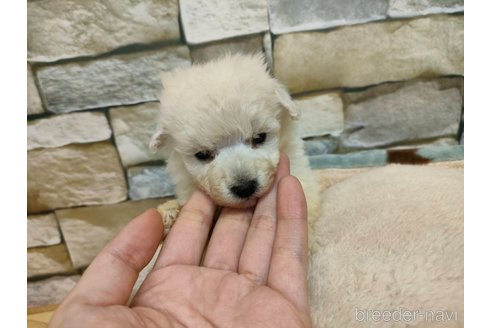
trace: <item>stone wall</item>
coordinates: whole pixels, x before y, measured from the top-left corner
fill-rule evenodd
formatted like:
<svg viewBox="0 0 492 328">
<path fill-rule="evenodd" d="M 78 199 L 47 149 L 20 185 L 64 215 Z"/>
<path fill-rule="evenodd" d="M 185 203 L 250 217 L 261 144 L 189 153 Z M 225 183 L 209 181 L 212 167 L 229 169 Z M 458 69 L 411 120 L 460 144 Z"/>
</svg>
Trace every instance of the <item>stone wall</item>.
<svg viewBox="0 0 492 328">
<path fill-rule="evenodd" d="M 248 0 L 233 1 L 209 0 L 40 0 L 28 2 L 28 49 L 27 68 L 28 90 L 28 189 L 28 306 L 56 304 L 76 282 L 80 274 L 106 242 L 135 215 L 172 197 L 174 190 L 164 170 L 165 160 L 149 152 L 147 147 L 158 110 L 159 78 L 160 72 L 216 58 L 226 52 L 264 52 L 273 75 L 287 86 L 303 113 L 301 124 L 305 147 L 314 168 L 336 167 L 340 168 L 382 165 L 392 161 L 403 162 L 417 158 L 435 161 L 463 158 L 463 0 L 309 0 Z"/>
</svg>

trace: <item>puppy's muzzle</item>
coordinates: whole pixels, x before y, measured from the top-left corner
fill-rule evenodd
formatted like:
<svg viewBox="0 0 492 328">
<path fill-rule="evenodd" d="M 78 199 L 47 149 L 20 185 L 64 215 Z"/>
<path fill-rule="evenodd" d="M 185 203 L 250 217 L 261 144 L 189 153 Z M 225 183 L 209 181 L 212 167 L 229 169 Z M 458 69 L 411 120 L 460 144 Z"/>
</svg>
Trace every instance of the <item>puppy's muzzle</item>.
<svg viewBox="0 0 492 328">
<path fill-rule="evenodd" d="M 230 188 L 231 193 L 237 197 L 240 198 L 245 199 L 249 197 L 255 193 L 257 191 L 258 187 L 258 183 L 256 179 L 251 179 L 253 180 L 243 180 L 239 181 L 239 183 L 231 187 Z"/>
</svg>

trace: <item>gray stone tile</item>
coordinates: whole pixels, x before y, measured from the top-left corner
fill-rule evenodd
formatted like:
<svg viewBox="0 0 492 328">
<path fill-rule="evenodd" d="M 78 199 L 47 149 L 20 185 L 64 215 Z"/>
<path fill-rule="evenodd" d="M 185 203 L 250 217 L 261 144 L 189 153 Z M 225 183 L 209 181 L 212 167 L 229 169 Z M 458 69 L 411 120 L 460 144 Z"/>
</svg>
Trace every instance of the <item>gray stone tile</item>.
<svg viewBox="0 0 492 328">
<path fill-rule="evenodd" d="M 53 213 L 47 213 L 49 214 L 33 215 L 27 217 L 27 248 L 42 246 L 47 246 L 59 244 L 61 243 L 61 237 L 60 233 L 58 229 L 58 224 L 56 219 Z"/>
<path fill-rule="evenodd" d="M 314 90 L 319 90 L 342 87 L 361 87 L 389 81 L 409 80 L 421 77 L 431 78 L 446 75 L 462 75 L 464 62 L 463 17 L 438 15 L 409 20 L 380 22 L 342 28 L 329 32 L 313 32 L 286 34 L 276 38 L 274 49 L 274 75 L 287 86 L 292 93 Z"/>
<path fill-rule="evenodd" d="M 187 43 L 193 45 L 235 37 L 259 33 L 269 30 L 268 15 L 266 0 L 241 0 L 237 1 L 215 0 L 180 0 L 180 12 L 183 28 Z"/>
<path fill-rule="evenodd" d="M 27 159 L 27 197 L 28 213 L 34 213 L 53 209 L 84 205 L 109 204 L 120 202 L 127 198 L 127 192 L 124 174 L 116 150 L 113 145 L 107 142 L 93 144 L 77 145 L 71 145 L 58 148 L 33 150 L 28 152 Z"/>
<path fill-rule="evenodd" d="M 335 168 L 350 168 L 367 167 L 382 166 L 387 164 L 387 157 L 386 150 L 376 149 L 369 150 L 343 154 L 326 154 L 311 156 L 309 158 L 310 165 L 312 169 Z"/>
<path fill-rule="evenodd" d="M 339 150 L 343 152 L 356 150 L 390 146 L 400 144 L 407 144 L 442 137 L 456 137 L 460 120 L 462 104 L 462 97 L 459 89 L 460 79 L 458 79 L 453 87 L 449 80 L 423 81 L 404 83 L 387 84 L 375 87 L 362 92 L 344 94 L 345 112 L 345 130 L 340 139 Z"/>
<path fill-rule="evenodd" d="M 464 12 L 464 0 L 390 0 L 389 3 L 388 15 L 395 18 L 404 17 L 420 16 L 423 15 L 445 13 L 449 13 Z"/>
<path fill-rule="evenodd" d="M 30 150 L 40 148 L 54 148 L 75 143 L 89 143 L 107 140 L 111 137 L 111 130 L 104 113 L 98 112 L 86 112 L 55 116 L 28 122 L 27 131 L 27 149 Z"/>
<path fill-rule="evenodd" d="M 165 169 L 165 166 L 139 166 L 128 168 L 127 173 L 129 189 L 129 195 L 130 199 L 135 200 L 173 196 L 175 192 L 174 184 Z"/>
<path fill-rule="evenodd" d="M 383 19 L 385 19 L 388 6 L 388 0 L 313 0 L 309 1 L 287 0 L 268 0 L 269 13 L 271 29 L 274 34 L 281 34 L 300 31 L 323 29 L 332 27 L 366 22 Z"/>
<path fill-rule="evenodd" d="M 60 113 L 95 108 L 125 105 L 158 100 L 161 86 L 160 75 L 163 71 L 168 71 L 178 67 L 186 67 L 190 65 L 189 49 L 185 46 L 171 46 L 157 50 L 111 56 L 105 58 L 40 67 L 37 72 L 40 88 L 45 100 L 45 105 L 50 112 Z"/>
<path fill-rule="evenodd" d="M 27 282 L 27 304 L 29 308 L 49 306 L 50 305 L 59 305 L 80 279 L 80 275 L 73 275 L 71 276 L 56 276 L 46 279 L 37 281 Z"/>
<path fill-rule="evenodd" d="M 90 0 L 44 0 L 42 1 L 27 1 L 27 10 L 28 59 L 32 61 L 53 61 L 65 58 L 100 54 L 122 46 L 133 44 L 151 43 L 161 41 L 179 41 L 178 7 L 177 0 L 140 0 L 136 1 L 128 0 L 110 0 L 106 1 Z"/>
<path fill-rule="evenodd" d="M 270 71 L 273 71 L 273 51 L 272 38 L 270 32 L 268 32 L 264 34 L 263 41 L 263 47 L 265 54 L 265 58 L 267 63 L 267 67 L 268 67 Z"/>
<path fill-rule="evenodd" d="M 332 153 L 336 152 L 338 144 L 337 138 L 330 136 L 324 136 L 322 137 L 318 137 L 310 138 L 304 141 L 304 148 L 305 152 L 308 156 L 312 156 Z"/>
</svg>

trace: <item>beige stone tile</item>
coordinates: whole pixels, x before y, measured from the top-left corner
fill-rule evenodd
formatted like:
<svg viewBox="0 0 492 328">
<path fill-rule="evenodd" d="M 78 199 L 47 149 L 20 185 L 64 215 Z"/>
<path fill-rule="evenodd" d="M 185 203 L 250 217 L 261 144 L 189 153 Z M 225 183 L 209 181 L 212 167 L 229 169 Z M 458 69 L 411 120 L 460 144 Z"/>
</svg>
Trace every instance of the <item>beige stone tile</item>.
<svg viewBox="0 0 492 328">
<path fill-rule="evenodd" d="M 180 38 L 178 18 L 178 0 L 162 0 L 158 1 L 148 0 L 111 0 L 107 1 L 89 0 L 44 0 L 42 1 L 27 1 L 28 58 L 33 61 L 54 61 L 59 59 L 99 54 L 127 45 L 139 43 L 149 43 L 166 40 L 176 41 Z"/>
<path fill-rule="evenodd" d="M 120 202 L 127 198 L 126 181 L 116 150 L 112 144 L 107 142 L 93 144 L 64 146 L 60 148 L 32 150 L 28 152 L 27 174 L 28 180 L 27 186 L 28 212 L 32 213 L 54 209 L 84 205 L 110 204 Z"/>
<path fill-rule="evenodd" d="M 29 115 L 43 113 L 44 111 L 39 93 L 33 75 L 31 66 L 27 63 L 27 114 Z"/>
<path fill-rule="evenodd" d="M 40 246 L 47 246 L 59 244 L 61 243 L 61 236 L 58 228 L 58 224 L 56 219 L 53 213 L 47 213 L 49 214 L 33 215 L 27 217 L 27 246 L 28 248 Z"/>
<path fill-rule="evenodd" d="M 85 112 L 83 113 L 76 113 L 56 116 L 28 122 L 27 131 L 27 149 L 30 150 L 40 148 L 54 148 L 76 143 L 89 143 L 107 140 L 111 137 L 111 129 L 103 112 Z"/>
<path fill-rule="evenodd" d="M 339 135 L 342 131 L 344 127 L 344 117 L 342 100 L 339 94 L 333 93 L 320 93 L 312 95 L 294 98 L 296 105 L 301 112 L 301 117 L 299 122 L 301 130 L 301 135 L 303 138 L 327 135 Z"/>
<path fill-rule="evenodd" d="M 31 248 L 27 250 L 27 275 L 29 278 L 59 274 L 72 273 L 75 271 L 68 254 L 66 244 L 60 244 L 53 246 Z"/>
<path fill-rule="evenodd" d="M 463 17 L 438 15 L 410 20 L 390 21 L 351 26 L 325 32 L 314 32 L 296 33 L 281 35 L 275 40 L 274 53 L 274 73 L 279 80 L 286 84 L 292 93 L 341 87 L 358 87 L 376 84 L 386 81 L 396 81 L 413 79 L 419 77 L 437 77 L 443 75 L 462 75 L 464 64 L 464 46 Z"/>
</svg>

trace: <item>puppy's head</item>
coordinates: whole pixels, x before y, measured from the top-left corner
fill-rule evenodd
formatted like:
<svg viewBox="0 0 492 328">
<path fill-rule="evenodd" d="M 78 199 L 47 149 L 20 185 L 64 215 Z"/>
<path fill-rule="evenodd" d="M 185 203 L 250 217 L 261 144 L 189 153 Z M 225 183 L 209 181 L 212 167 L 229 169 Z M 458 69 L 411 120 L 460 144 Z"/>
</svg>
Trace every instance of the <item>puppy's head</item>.
<svg viewBox="0 0 492 328">
<path fill-rule="evenodd" d="M 150 146 L 155 151 L 161 147 L 181 158 L 186 170 L 191 176 L 196 186 L 208 194 L 217 204 L 230 207 L 246 207 L 254 205 L 257 199 L 269 190 L 274 179 L 279 156 L 279 142 L 281 130 L 281 122 L 289 118 L 297 118 L 298 113 L 286 89 L 268 74 L 262 56 L 228 55 L 216 61 L 166 73 L 162 77 L 163 90 L 161 96 L 161 114 L 158 131 L 153 136 Z"/>
</svg>

